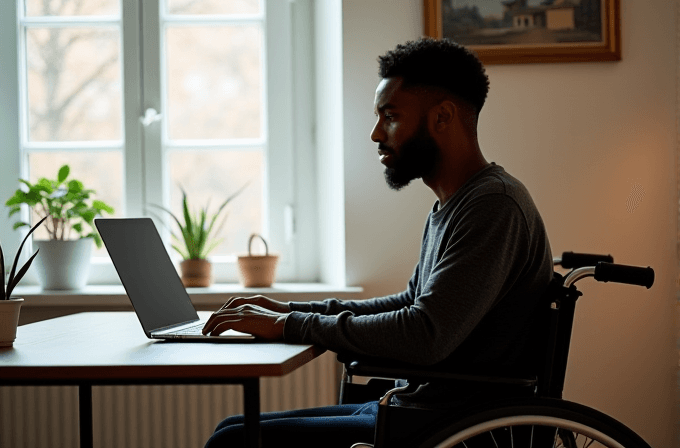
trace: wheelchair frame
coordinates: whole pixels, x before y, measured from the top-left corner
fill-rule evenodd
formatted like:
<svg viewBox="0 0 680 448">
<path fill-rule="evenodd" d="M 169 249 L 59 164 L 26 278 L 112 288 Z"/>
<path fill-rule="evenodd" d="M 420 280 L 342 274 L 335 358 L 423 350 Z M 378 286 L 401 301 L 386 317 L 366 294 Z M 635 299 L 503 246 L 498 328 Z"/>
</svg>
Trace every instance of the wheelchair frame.
<svg viewBox="0 0 680 448">
<path fill-rule="evenodd" d="M 477 436 L 478 443 L 481 434 L 490 434 L 488 446 L 494 448 L 521 446 L 514 443 L 513 427 L 516 433 L 530 429 L 530 446 L 550 447 L 544 428 L 553 428 L 552 447 L 577 448 L 577 434 L 584 436 L 583 446 L 589 446 L 596 441 L 602 446 L 613 448 L 650 448 L 646 442 L 623 424 L 594 409 L 562 399 L 576 303 L 582 293 L 576 289 L 575 282 L 587 277 L 594 277 L 596 281 L 624 283 L 651 287 L 654 281 L 654 271 L 650 268 L 614 264 L 611 256 L 566 252 L 553 260 L 553 265 L 572 270 L 565 275 L 556 272 L 541 300 L 542 326 L 538 330 L 546 342 L 541 349 L 543 361 L 536 377 L 527 378 L 504 378 L 492 376 L 474 376 L 372 358 L 368 359 L 345 354 L 338 354 L 338 360 L 345 365 L 340 390 L 340 403 L 359 402 L 357 390 L 376 391 L 389 380 L 370 380 L 367 385 L 352 384 L 352 375 L 408 380 L 408 386 L 392 388 L 380 398 L 374 444 L 357 444 L 353 447 L 450 447 L 473 448 L 465 443 L 467 437 Z M 510 387 L 533 387 L 533 396 L 504 399 L 462 409 L 446 414 L 443 418 L 441 413 L 428 415 L 428 411 L 391 405 L 390 401 L 395 394 L 412 392 L 421 384 L 433 380 L 457 381 L 503 385 Z M 419 428 L 430 432 L 416 438 L 403 434 L 392 435 L 390 428 L 412 425 L 417 419 L 423 423 Z M 509 435 L 511 439 L 507 445 L 495 439 Z M 541 428 L 534 437 L 534 428 Z"/>
</svg>

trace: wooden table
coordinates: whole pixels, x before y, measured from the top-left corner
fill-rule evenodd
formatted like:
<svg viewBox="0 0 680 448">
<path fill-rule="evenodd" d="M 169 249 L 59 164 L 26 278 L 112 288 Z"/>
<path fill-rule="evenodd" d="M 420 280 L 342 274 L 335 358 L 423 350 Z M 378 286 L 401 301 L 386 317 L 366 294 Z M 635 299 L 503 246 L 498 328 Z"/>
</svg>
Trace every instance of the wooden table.
<svg viewBox="0 0 680 448">
<path fill-rule="evenodd" d="M 4 385 L 79 385 L 80 438 L 82 447 L 91 447 L 93 442 L 92 421 L 92 385 L 184 384 L 242 384 L 244 388 L 244 406 L 246 446 L 259 446 L 260 376 L 284 376 L 322 354 L 324 350 L 315 346 L 278 343 L 246 342 L 221 343 L 152 341 L 146 338 L 134 312 L 90 312 L 61 317 L 19 327 L 13 348 L 0 348 L 0 382 Z M 210 313 L 198 313 L 205 317 Z"/>
</svg>

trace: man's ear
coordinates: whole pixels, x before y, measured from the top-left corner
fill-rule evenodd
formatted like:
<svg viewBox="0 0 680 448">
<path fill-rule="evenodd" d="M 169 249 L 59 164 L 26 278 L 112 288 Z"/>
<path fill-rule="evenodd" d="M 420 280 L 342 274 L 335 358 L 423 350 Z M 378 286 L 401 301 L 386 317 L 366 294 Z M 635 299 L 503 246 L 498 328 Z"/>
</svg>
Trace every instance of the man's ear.
<svg viewBox="0 0 680 448">
<path fill-rule="evenodd" d="M 440 132 L 452 125 L 453 122 L 458 113 L 457 106 L 453 102 L 449 100 L 445 100 L 433 107 L 433 114 L 435 117 L 435 121 L 434 126 L 436 131 Z"/>
</svg>

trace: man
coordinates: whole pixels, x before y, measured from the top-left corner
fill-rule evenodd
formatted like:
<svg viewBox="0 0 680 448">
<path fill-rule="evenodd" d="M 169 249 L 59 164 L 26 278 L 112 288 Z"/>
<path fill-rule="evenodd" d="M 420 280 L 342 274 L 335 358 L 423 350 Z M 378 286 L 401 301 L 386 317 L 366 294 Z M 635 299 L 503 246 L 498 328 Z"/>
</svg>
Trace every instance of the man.
<svg viewBox="0 0 680 448">
<path fill-rule="evenodd" d="M 450 41 L 425 38 L 399 46 L 379 58 L 381 80 L 376 90 L 374 106 L 377 121 L 370 137 L 376 142 L 388 185 L 397 191 L 419 177 L 438 197 L 426 221 L 419 262 L 405 292 L 364 301 L 278 302 L 265 297 L 233 298 L 205 324 L 204 333 L 218 334 L 231 328 L 271 340 L 317 344 L 334 351 L 354 353 L 452 369 L 501 374 L 521 371 L 530 360 L 530 323 L 537 299 L 552 277 L 552 256 L 543 222 L 526 188 L 499 166 L 484 160 L 477 138 L 477 121 L 488 92 L 488 79 L 481 63 L 473 53 Z M 263 445 L 290 439 L 297 446 L 349 446 L 354 442 L 372 440 L 376 405 L 372 402 L 363 406 L 333 406 L 325 408 L 262 415 Z M 413 394 L 396 396 L 401 405 L 449 408 L 493 394 L 487 389 L 458 388 L 454 384 L 431 383 L 420 386 Z M 234 446 L 240 439 L 240 417 L 224 420 L 207 446 Z"/>
</svg>

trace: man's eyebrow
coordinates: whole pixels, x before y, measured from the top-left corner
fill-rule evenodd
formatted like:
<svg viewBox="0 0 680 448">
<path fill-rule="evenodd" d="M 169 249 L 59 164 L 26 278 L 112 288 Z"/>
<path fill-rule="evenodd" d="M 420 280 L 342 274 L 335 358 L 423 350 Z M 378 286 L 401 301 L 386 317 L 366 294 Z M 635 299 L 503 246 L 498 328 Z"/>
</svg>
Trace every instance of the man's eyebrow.
<svg viewBox="0 0 680 448">
<path fill-rule="evenodd" d="M 376 109 L 378 112 L 382 112 L 387 109 L 393 109 L 397 106 L 391 103 L 387 103 L 377 107 Z"/>
</svg>

